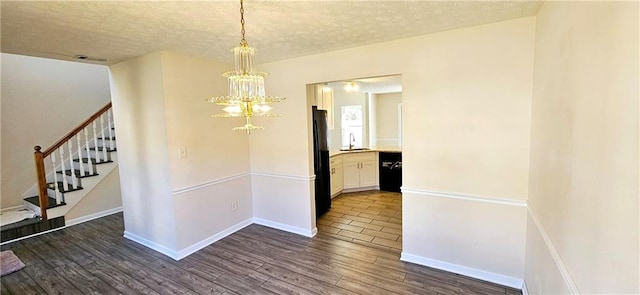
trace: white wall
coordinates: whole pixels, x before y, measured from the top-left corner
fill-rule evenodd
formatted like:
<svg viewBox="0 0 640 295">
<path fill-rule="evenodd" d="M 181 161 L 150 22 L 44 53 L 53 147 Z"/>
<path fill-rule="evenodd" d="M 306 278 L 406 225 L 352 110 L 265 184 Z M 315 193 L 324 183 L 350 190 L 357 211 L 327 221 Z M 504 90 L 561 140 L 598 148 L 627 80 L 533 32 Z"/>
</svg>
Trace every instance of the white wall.
<svg viewBox="0 0 640 295">
<path fill-rule="evenodd" d="M 34 145 L 40 145 L 45 149 L 59 139 L 110 101 L 108 68 L 104 66 L 8 54 L 1 54 L 1 92 L 2 102 L 1 141 L 2 182 L 0 207 L 5 208 L 21 205 L 24 193 L 36 184 L 33 160 Z"/>
<path fill-rule="evenodd" d="M 118 155 L 125 228 L 127 234 L 174 251 L 177 249 L 175 209 L 172 191 L 172 183 L 167 140 L 167 127 L 164 101 L 162 67 L 162 53 L 154 53 L 110 66 L 111 88 L 115 126 L 118 131 Z"/>
<path fill-rule="evenodd" d="M 229 70 L 230 65 L 168 52 L 162 52 L 163 90 L 167 129 L 167 144 L 169 155 L 174 202 L 175 202 L 178 250 L 183 250 L 194 244 L 217 234 L 224 230 L 253 217 L 249 159 L 249 137 L 243 132 L 233 131 L 232 128 L 244 124 L 243 119 L 211 118 L 211 114 L 222 113 L 222 107 L 206 102 L 206 98 L 228 94 L 226 79 L 220 75 Z M 182 146 L 187 148 L 187 158 L 178 158 L 178 149 Z M 238 201 L 238 210 L 231 212 L 231 201 Z"/>
<path fill-rule="evenodd" d="M 111 66 L 112 88 L 116 127 L 118 131 L 120 167 L 126 236 L 175 258 L 181 258 L 222 237 L 232 229 L 236 229 L 252 219 L 251 181 L 249 171 L 249 149 L 247 134 L 231 131 L 240 122 L 229 119 L 214 119 L 209 116 L 222 111 L 220 107 L 207 103 L 205 99 L 215 95 L 227 95 L 226 80 L 219 75 L 229 69 L 229 65 L 169 52 L 158 52 Z M 178 147 L 186 147 L 187 157 L 179 158 Z M 238 202 L 238 210 L 232 212 L 230 204 L 234 201 Z"/>
<path fill-rule="evenodd" d="M 381 93 L 379 94 L 375 94 L 376 106 L 376 114 L 375 112 L 376 120 L 376 142 L 371 144 L 377 146 L 398 146 L 398 106 L 402 101 L 402 93 Z"/>
<path fill-rule="evenodd" d="M 265 121 L 269 129 L 251 135 L 251 170 L 276 175 L 300 175 L 300 181 L 312 173 L 310 103 L 305 100 L 306 85 L 319 82 L 395 74 L 403 74 L 404 139 L 403 152 L 404 167 L 403 174 L 404 187 L 412 190 L 404 193 L 404 208 L 414 208 L 403 215 L 404 233 L 404 254 L 446 262 L 500 276 L 516 283 L 524 276 L 525 213 L 522 209 L 527 196 L 529 137 L 535 19 L 531 17 L 486 25 L 263 64 L 260 68 L 272 74 L 266 81 L 268 93 L 290 98 L 276 107 L 285 117 Z M 272 195 L 267 183 L 253 183 L 255 211 L 265 216 L 281 216 L 281 223 L 313 229 L 313 195 L 301 184 L 278 187 L 278 191 L 286 191 L 287 198 Z M 452 232 L 448 229 L 460 227 L 459 212 L 473 212 L 475 226 L 488 233 L 496 223 L 501 223 L 489 240 L 463 232 Z M 437 207 L 449 208 L 451 215 L 440 215 L 439 226 L 422 226 L 426 218 L 433 218 Z M 430 252 L 431 248 L 419 242 L 430 237 L 441 237 L 433 243 L 452 252 Z M 501 263 L 487 262 L 486 256 L 502 257 L 510 253 Z M 300 65 L 305 65 L 305 71 L 298 71 Z M 456 254 L 461 258 L 451 261 Z"/>
<path fill-rule="evenodd" d="M 638 155 L 639 59 L 639 4 L 635 2 L 546 2 L 537 15 L 535 65 L 532 117 L 531 162 L 529 193 L 530 219 L 527 240 L 526 283 L 530 294 L 573 293 L 640 294 L 639 269 L 639 215 L 638 184 L 639 159 Z"/>
<path fill-rule="evenodd" d="M 68 212 L 65 215 L 66 222 L 76 219 L 81 219 L 84 217 L 103 212 L 108 212 L 122 207 L 122 200 L 120 190 L 120 182 L 118 169 L 114 169 L 99 183 Z"/>
</svg>

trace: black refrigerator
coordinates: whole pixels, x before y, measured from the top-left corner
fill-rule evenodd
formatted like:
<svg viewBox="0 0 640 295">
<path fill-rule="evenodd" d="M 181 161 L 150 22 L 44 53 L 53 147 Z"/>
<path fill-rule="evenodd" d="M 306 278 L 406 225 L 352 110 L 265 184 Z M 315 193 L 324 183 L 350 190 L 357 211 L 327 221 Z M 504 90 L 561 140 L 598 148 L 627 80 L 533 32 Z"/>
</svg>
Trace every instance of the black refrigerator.
<svg viewBox="0 0 640 295">
<path fill-rule="evenodd" d="M 316 106 L 312 106 L 313 120 L 313 132 L 314 154 L 315 193 L 316 213 L 316 218 L 318 218 L 329 210 L 331 206 L 330 183 L 329 150 L 327 140 L 327 114 L 326 110 L 318 110 Z"/>
</svg>

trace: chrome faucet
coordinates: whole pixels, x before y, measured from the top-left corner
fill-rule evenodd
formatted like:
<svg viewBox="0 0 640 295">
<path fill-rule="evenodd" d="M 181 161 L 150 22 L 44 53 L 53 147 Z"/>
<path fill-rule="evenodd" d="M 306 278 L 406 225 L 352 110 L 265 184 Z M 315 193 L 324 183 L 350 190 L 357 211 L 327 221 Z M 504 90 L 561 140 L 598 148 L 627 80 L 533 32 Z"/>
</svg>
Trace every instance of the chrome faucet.
<svg viewBox="0 0 640 295">
<path fill-rule="evenodd" d="M 355 137 L 353 133 L 350 133 L 349 138 L 349 149 L 352 149 L 354 146 L 355 141 Z"/>
</svg>

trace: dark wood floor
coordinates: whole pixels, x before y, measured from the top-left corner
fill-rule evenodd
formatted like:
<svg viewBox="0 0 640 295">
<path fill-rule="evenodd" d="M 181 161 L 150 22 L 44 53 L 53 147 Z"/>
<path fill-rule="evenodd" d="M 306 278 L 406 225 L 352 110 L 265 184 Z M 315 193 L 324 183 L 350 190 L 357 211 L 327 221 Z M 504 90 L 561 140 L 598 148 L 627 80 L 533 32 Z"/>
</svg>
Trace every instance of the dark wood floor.
<svg viewBox="0 0 640 295">
<path fill-rule="evenodd" d="M 1 278 L 2 294 L 369 294 L 519 294 L 519 291 L 465 277 L 399 261 L 399 252 L 380 249 L 338 239 L 331 235 L 319 233 L 315 238 L 307 238 L 257 225 L 251 225 L 179 261 L 175 261 L 136 243 L 123 238 L 123 222 L 122 213 L 109 216 L 43 235 L 5 245 L 2 250 L 11 249 L 26 265 L 25 269 Z"/>
</svg>

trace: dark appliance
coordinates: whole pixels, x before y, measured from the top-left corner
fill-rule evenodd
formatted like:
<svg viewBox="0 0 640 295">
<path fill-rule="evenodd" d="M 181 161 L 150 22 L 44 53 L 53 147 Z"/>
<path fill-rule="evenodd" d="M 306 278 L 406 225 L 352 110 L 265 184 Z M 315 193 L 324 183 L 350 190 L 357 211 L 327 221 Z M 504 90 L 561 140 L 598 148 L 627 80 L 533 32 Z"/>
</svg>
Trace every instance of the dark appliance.
<svg viewBox="0 0 640 295">
<path fill-rule="evenodd" d="M 316 213 L 316 218 L 318 218 L 329 210 L 331 206 L 330 185 L 329 150 L 327 140 L 327 110 L 318 110 L 316 106 L 312 106 L 313 120 L 313 132 L 314 154 L 315 193 Z"/>
<path fill-rule="evenodd" d="M 396 153 L 392 152 L 379 152 L 379 176 L 380 190 L 385 191 L 400 192 L 400 188 L 402 184 L 402 154 L 399 152 Z"/>
</svg>

